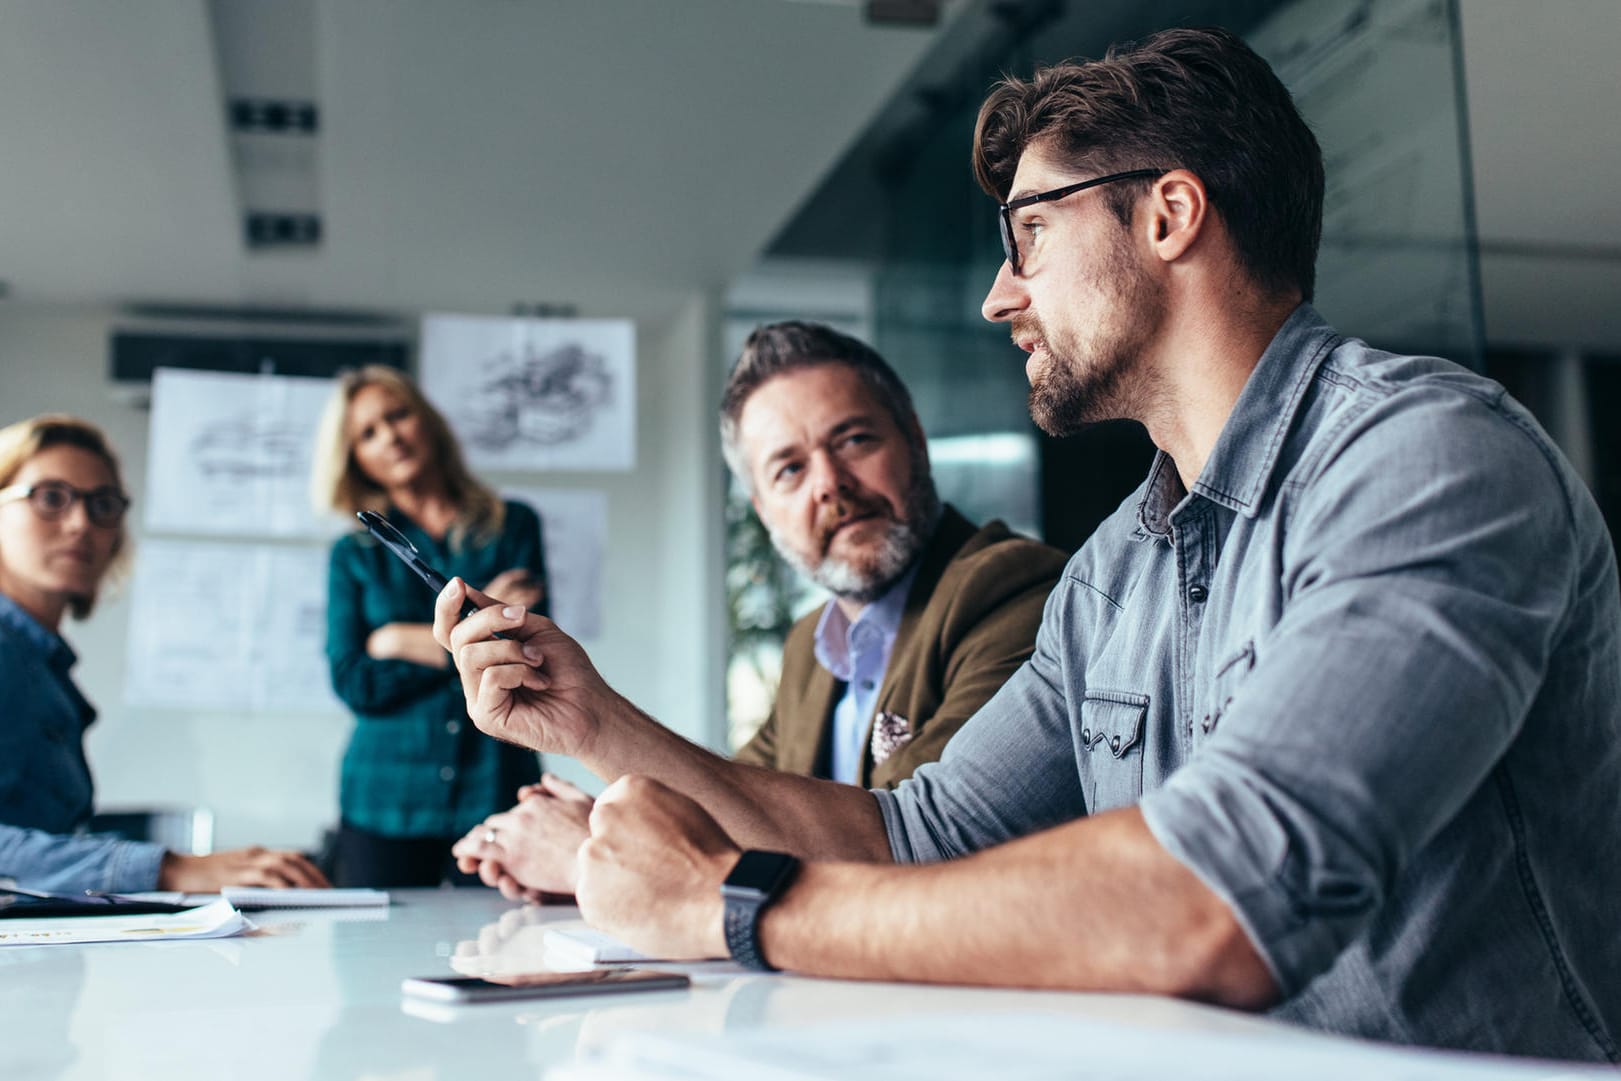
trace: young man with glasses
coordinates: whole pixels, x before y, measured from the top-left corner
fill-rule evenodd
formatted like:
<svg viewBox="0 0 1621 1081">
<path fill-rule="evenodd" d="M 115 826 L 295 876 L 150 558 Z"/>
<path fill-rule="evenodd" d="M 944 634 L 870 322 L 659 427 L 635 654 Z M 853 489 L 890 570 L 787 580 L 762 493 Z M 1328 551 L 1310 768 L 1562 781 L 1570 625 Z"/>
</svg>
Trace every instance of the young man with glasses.
<svg viewBox="0 0 1621 1081">
<path fill-rule="evenodd" d="M 978 179 L 1001 203 L 1006 258 L 983 306 L 1025 352 L 1033 417 L 1054 435 L 1116 416 L 1143 422 L 1161 451 L 1142 486 L 1075 556 L 1049 602 L 1033 657 L 961 731 L 941 759 L 892 792 L 841 790 L 729 768 L 662 732 L 604 685 L 576 646 L 543 621 L 495 607 L 456 625 L 457 583 L 441 599 L 436 633 L 455 650 L 476 721 L 489 732 L 578 756 L 614 784 L 598 802 L 580 861 L 579 900 L 587 919 L 648 952 L 673 957 L 719 956 L 833 977 L 1170 993 L 1260 1010 L 1319 1029 L 1408 1043 L 1595 1061 L 1621 1061 L 1621 942 L 1609 913 L 1621 883 L 1621 601 L 1611 543 L 1594 502 L 1557 448 L 1501 387 L 1444 361 L 1382 353 L 1332 330 L 1310 306 L 1324 190 L 1320 150 L 1266 62 L 1226 31 L 1172 30 L 1095 62 L 1060 65 L 998 87 L 983 107 L 974 145 Z"/>
</svg>

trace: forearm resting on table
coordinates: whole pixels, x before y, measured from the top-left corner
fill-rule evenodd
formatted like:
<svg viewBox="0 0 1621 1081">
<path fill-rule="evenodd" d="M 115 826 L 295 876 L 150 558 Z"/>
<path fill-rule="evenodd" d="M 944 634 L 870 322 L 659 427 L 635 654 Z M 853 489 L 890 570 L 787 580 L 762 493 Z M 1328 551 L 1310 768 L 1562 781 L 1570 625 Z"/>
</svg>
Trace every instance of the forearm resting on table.
<svg viewBox="0 0 1621 1081">
<path fill-rule="evenodd" d="M 431 624 L 403 623 L 391 623 L 375 628 L 367 638 L 367 654 L 377 660 L 404 660 L 424 666 L 443 669 L 449 666 L 449 656 L 434 639 Z"/>
<path fill-rule="evenodd" d="M 892 858 L 878 802 L 865 789 L 732 762 L 682 738 L 619 696 L 615 710 L 607 711 L 591 752 L 581 758 L 586 766 L 608 783 L 626 774 L 640 774 L 658 781 L 698 802 L 741 847 L 784 851 L 809 859 L 889 862 Z"/>
<path fill-rule="evenodd" d="M 1271 973 L 1224 902 L 1158 844 L 1135 808 L 1083 819 L 956 861 L 904 868 L 812 863 L 760 923 L 763 952 L 772 965 L 804 974 L 830 977 L 1052 989 L 1161 993 L 1256 1010 L 1276 1000 Z"/>
</svg>

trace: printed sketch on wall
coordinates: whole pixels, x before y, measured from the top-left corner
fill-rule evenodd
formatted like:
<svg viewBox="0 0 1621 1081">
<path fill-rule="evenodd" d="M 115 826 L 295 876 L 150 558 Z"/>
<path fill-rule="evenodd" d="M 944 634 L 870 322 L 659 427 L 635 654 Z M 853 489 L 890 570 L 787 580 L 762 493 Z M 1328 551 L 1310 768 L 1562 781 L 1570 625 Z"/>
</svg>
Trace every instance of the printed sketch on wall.
<svg viewBox="0 0 1621 1081">
<path fill-rule="evenodd" d="M 144 520 L 148 530 L 222 535 L 295 537 L 331 535 L 337 525 L 317 517 L 309 501 L 309 479 L 317 421 L 333 387 L 326 379 L 159 369 L 154 375 Z"/>
<path fill-rule="evenodd" d="M 635 325 L 628 320 L 520 319 L 431 314 L 424 318 L 420 347 L 421 382 L 426 393 L 447 416 L 474 468 L 506 470 L 629 470 L 635 465 Z"/>
<path fill-rule="evenodd" d="M 503 496 L 531 505 L 541 517 L 543 542 L 551 595 L 550 616 L 564 631 L 587 642 L 600 636 L 602 627 L 603 555 L 607 537 L 607 493 L 590 490 L 504 488 Z"/>
<path fill-rule="evenodd" d="M 331 687 L 324 650 L 327 553 L 322 547 L 183 541 L 147 538 L 136 548 L 124 696 L 128 705 L 175 709 L 302 712 L 341 711 Z"/>
</svg>

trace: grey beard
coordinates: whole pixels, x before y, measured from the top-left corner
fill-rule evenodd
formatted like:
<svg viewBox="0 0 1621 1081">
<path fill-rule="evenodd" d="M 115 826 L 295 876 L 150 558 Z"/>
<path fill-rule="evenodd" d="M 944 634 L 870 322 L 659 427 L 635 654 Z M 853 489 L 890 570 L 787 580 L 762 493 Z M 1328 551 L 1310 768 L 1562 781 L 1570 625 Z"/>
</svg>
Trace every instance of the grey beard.
<svg viewBox="0 0 1621 1081">
<path fill-rule="evenodd" d="M 849 563 L 831 556 L 815 567 L 806 566 L 795 557 L 788 556 L 798 569 L 818 585 L 839 597 L 864 604 L 877 599 L 905 572 L 922 546 L 922 540 L 910 525 L 893 521 L 886 528 L 871 570 L 865 573 Z"/>
<path fill-rule="evenodd" d="M 907 493 L 902 521 L 889 522 L 879 543 L 877 555 L 870 571 L 864 573 L 849 563 L 831 556 L 813 566 L 791 547 L 775 528 L 766 523 L 771 540 L 778 553 L 800 573 L 835 596 L 862 604 L 870 603 L 883 595 L 911 566 L 932 534 L 941 514 L 941 506 L 930 475 L 922 465 L 914 465 L 914 481 Z"/>
</svg>

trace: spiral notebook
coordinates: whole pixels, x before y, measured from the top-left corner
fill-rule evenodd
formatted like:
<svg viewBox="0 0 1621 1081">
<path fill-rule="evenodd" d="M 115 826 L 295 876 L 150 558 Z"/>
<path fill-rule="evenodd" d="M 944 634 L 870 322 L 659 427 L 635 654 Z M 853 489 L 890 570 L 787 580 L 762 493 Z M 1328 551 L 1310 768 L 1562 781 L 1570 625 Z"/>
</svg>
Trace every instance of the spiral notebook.
<svg viewBox="0 0 1621 1081">
<path fill-rule="evenodd" d="M 386 906 L 390 904 L 390 894 L 384 890 L 360 888 L 310 889 L 285 889 L 254 887 L 223 887 L 221 895 L 242 911 L 295 908 L 372 907 Z"/>
</svg>

